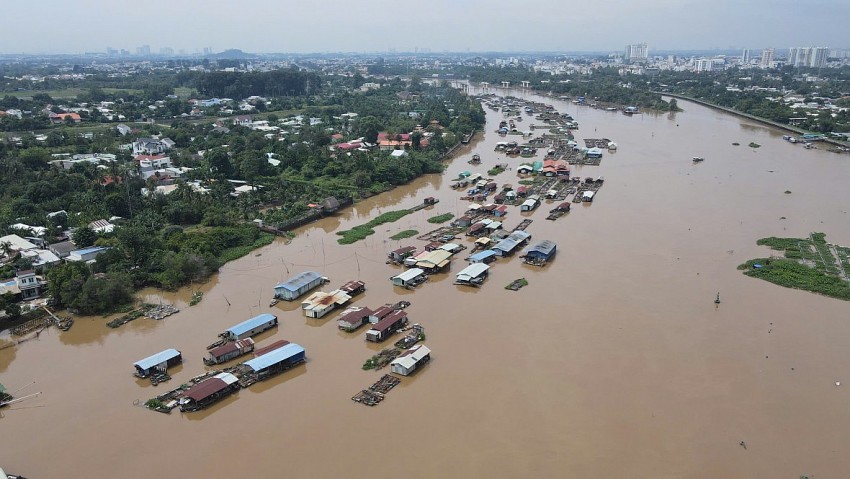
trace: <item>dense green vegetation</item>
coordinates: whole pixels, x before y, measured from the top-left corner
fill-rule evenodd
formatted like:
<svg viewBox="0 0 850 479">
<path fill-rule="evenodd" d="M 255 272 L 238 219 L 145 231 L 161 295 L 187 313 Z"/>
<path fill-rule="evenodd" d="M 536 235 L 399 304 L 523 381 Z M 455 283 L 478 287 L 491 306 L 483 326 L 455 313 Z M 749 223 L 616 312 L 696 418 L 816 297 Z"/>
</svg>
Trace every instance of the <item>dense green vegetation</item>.
<svg viewBox="0 0 850 479">
<path fill-rule="evenodd" d="M 353 91 L 353 78 L 327 77 L 291 70 L 233 74 L 225 72 L 157 73 L 118 80 L 96 73 L 83 80 L 46 82 L 44 93 L 34 93 L 28 99 L 6 94 L 0 101 L 0 108 L 33 111 L 30 117 L 0 119 L 0 129 L 27 131 L 13 141 L 0 141 L 0 235 L 14 233 L 10 226 L 16 223 L 47 227 L 44 239 L 51 244 L 69 232 L 77 247 L 100 246 L 108 248 L 91 266 L 61 265 L 49 270 L 50 295 L 56 304 L 87 313 L 106 313 L 132 300 L 132 291 L 145 285 L 171 289 L 204 281 L 222 265 L 274 240 L 249 223 L 256 218 L 275 228 L 316 212 L 308 206 L 330 197 L 359 199 L 384 191 L 427 173 L 442 172 L 442 158 L 463 134 L 484 125 L 482 105 L 444 84 L 431 86 L 416 81 L 388 80 L 380 88 L 366 92 Z M 81 123 L 51 125 L 42 111 L 48 105 L 61 112 L 47 91 L 77 91 L 76 107 L 85 102 L 105 101 L 137 131 L 122 137 L 113 126 L 119 122 L 80 111 Z M 176 145 L 167 153 L 175 167 L 187 169 L 178 179 L 142 176 L 140 166 L 122 146 L 137 137 L 170 137 Z M 282 129 L 272 134 L 204 116 L 223 115 L 246 95 L 266 95 L 271 98 L 253 103 L 259 111 L 275 109 L 261 117 Z M 378 149 L 345 151 L 334 149 L 333 144 L 363 138 L 374 143 L 379 132 L 411 134 L 405 158 Z M 233 96 L 234 102 L 211 109 L 205 107 L 199 119 L 182 117 L 191 107 L 185 99 L 172 94 L 179 88 L 197 90 L 201 96 Z M 96 166 L 87 162 L 66 169 L 49 164 L 52 160 L 82 153 L 112 153 L 117 160 Z M 395 220 L 408 212 L 392 212 L 343 234 L 340 243 L 347 244 L 373 233 L 372 226 Z M 0 266 L 2 280 L 31 265 L 26 258 L 15 257 Z M 94 233 L 88 223 L 109 218 L 117 226 L 112 233 Z M 10 79 L 9 87 L 33 89 L 33 85 Z M 285 110 L 301 112 L 302 117 L 279 118 Z M 0 73 L 22 74 L 19 67 L 5 66 Z M 5 300 L 0 306 L 13 314 L 17 305 Z M 151 118 L 166 119 L 158 123 L 130 123 Z M 164 185 L 174 189 L 166 194 L 157 188 Z M 240 184 L 251 191 L 233 191 Z M 31 132 L 43 128 L 41 139 Z"/>
<path fill-rule="evenodd" d="M 339 244 L 350 244 L 361 240 L 375 233 L 373 228 L 386 223 L 394 222 L 403 217 L 413 212 L 406 209 L 404 210 L 392 211 L 384 213 L 364 224 L 355 227 L 349 230 L 338 231 L 337 234 L 343 237 L 337 240 Z"/>
<path fill-rule="evenodd" d="M 428 222 L 434 224 L 438 224 L 446 222 L 454 218 L 454 215 L 451 213 L 446 213 L 434 216 L 427 219 Z"/>
<path fill-rule="evenodd" d="M 823 233 L 812 233 L 809 239 L 771 237 L 758 240 L 757 244 L 767 246 L 774 250 L 783 252 L 785 258 L 759 258 L 748 261 L 738 267 L 748 276 L 759 278 L 786 287 L 805 290 L 844 300 L 850 300 L 850 282 L 842 275 Z M 841 266 L 846 271 L 848 248 L 836 247 Z"/>
<path fill-rule="evenodd" d="M 417 230 L 411 230 L 413 229 L 409 230 L 404 230 L 391 236 L 390 239 L 395 240 L 399 240 L 404 239 L 415 236 L 419 233 Z"/>
<path fill-rule="evenodd" d="M 796 118 L 794 124 L 806 130 L 825 133 L 850 131 L 850 112 L 824 109 L 818 110 L 796 110 L 778 99 L 791 92 L 803 98 L 803 102 L 824 105 L 828 98 L 839 98 L 838 106 L 846 105 L 846 84 L 850 77 L 850 67 L 815 69 L 798 68 L 787 66 L 778 70 L 742 69 L 734 68 L 718 72 L 704 73 L 663 71 L 646 87 L 658 91 L 667 91 L 684 95 L 784 124 L 791 124 L 791 118 Z M 806 75 L 816 76 L 819 81 L 810 81 Z"/>
</svg>

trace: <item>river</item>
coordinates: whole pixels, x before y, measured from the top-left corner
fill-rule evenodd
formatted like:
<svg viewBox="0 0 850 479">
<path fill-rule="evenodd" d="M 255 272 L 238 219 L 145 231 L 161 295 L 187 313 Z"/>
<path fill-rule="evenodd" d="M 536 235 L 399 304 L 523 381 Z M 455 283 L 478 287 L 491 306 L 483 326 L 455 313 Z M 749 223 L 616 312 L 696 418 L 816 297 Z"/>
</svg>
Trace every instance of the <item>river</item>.
<svg viewBox="0 0 850 479">
<path fill-rule="evenodd" d="M 531 216 L 533 239 L 553 239 L 559 244 L 555 262 L 542 269 L 522 265 L 518 258 L 497 261 L 481 290 L 452 285 L 453 275 L 467 263 L 456 258 L 450 273 L 438 275 L 414 291 L 394 289 L 387 278 L 400 270 L 385 264 L 386 252 L 417 240 L 392 241 L 390 235 L 406 229 L 430 230 L 426 218 L 448 211 L 460 216 L 467 204 L 449 186 L 474 152 L 482 155 L 481 172 L 499 162 L 520 163 L 493 153 L 500 114 L 487 110 L 487 129 L 450 162 L 445 175 L 428 175 L 301 229 L 289 245 L 280 240 L 226 266 L 200 289 L 205 293 L 202 303 L 188 308 L 191 287 L 176 293 L 142 292 L 149 301 L 173 302 L 183 311 L 162 321 L 139 319 L 113 331 L 103 318 L 82 318 L 64 334 L 52 327 L 37 339 L 0 351 L 0 379 L 10 390 L 33 381 L 41 396 L 0 412 L 0 463 L 6 470 L 38 479 L 77 477 L 276 477 L 295 472 L 308 477 L 800 477 L 843 477 L 850 468 L 850 303 L 777 286 L 741 275 L 736 265 L 768 252 L 754 242 L 767 235 L 800 237 L 822 230 L 831 243 L 850 245 L 850 164 L 849 157 L 787 144 L 779 131 L 682 100 L 683 113 L 627 116 L 515 91 L 572 114 L 581 125 L 575 137 L 607 137 L 618 143 L 619 151 L 605 155 L 600 166 L 574 169 L 573 175 L 606 177 L 593 204 L 575 204 L 572 212 L 555 222 L 545 221 L 547 202 Z M 386 372 L 363 372 L 360 365 L 380 347 L 363 342 L 363 330 L 351 335 L 336 330 L 335 314 L 320 320 L 307 319 L 289 302 L 268 308 L 273 284 L 310 268 L 329 276 L 333 287 L 355 278 L 365 281 L 368 289 L 353 304 L 374 306 L 406 299 L 411 320 L 424 325 L 433 360 L 415 376 L 404 379 L 378 407 L 367 408 L 349 399 Z M 134 405 L 203 371 L 204 348 L 225 328 L 261 312 L 275 312 L 282 326 L 257 338 L 260 345 L 284 338 L 306 347 L 308 363 L 197 413 L 162 415 Z M 377 228 L 376 234 L 354 245 L 338 246 L 334 231 L 364 223 L 379 213 L 419 204 L 426 195 L 440 198 L 439 204 Z M 185 363 L 172 370 L 173 381 L 156 387 L 131 377 L 133 362 L 170 346 L 183 351 Z M 524 275 L 530 284 L 516 293 L 502 286 Z M 511 228 L 523 218 L 513 206 L 504 222 Z M 517 183 L 512 172 L 504 172 L 495 181 Z"/>
</svg>

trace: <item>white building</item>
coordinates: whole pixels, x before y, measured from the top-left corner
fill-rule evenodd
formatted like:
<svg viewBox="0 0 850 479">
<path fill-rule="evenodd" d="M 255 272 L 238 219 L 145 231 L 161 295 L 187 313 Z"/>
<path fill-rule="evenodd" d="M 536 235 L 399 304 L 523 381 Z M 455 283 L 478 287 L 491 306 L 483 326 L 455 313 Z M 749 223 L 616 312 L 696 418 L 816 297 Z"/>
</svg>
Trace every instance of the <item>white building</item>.
<svg viewBox="0 0 850 479">
<path fill-rule="evenodd" d="M 760 67 L 765 68 L 771 68 L 774 62 L 775 48 L 767 48 L 762 50 L 760 63 Z"/>
<path fill-rule="evenodd" d="M 648 58 L 648 47 L 646 43 L 642 43 L 640 44 L 636 44 L 626 45 L 624 55 L 624 62 L 629 63 L 633 63 L 646 62 Z"/>
</svg>

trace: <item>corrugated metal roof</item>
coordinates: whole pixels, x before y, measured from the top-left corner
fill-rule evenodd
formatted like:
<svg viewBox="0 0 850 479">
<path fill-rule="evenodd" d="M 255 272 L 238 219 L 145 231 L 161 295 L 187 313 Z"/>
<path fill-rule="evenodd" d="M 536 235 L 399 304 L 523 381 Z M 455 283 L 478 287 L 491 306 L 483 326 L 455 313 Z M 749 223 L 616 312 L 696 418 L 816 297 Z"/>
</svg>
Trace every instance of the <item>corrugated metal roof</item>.
<svg viewBox="0 0 850 479">
<path fill-rule="evenodd" d="M 536 244 L 532 247 L 528 249 L 528 252 L 534 252 L 546 256 L 550 255 L 556 248 L 556 243 L 550 240 L 543 240 Z"/>
<path fill-rule="evenodd" d="M 254 357 L 258 357 L 268 353 L 274 350 L 284 346 L 290 344 L 290 342 L 286 340 L 278 340 L 262 348 L 254 350 Z"/>
<path fill-rule="evenodd" d="M 396 323 L 401 318 L 407 317 L 407 313 L 404 311 L 394 311 L 388 315 L 370 328 L 370 330 L 382 331 L 386 329 L 390 326 Z"/>
<path fill-rule="evenodd" d="M 135 363 L 133 364 L 143 370 L 147 370 L 182 354 L 177 349 L 167 349 Z"/>
<path fill-rule="evenodd" d="M 313 281 L 321 278 L 320 273 L 313 271 L 306 271 L 308 272 L 303 272 L 293 277 L 286 281 L 275 286 L 275 289 L 281 288 L 294 292 Z"/>
<path fill-rule="evenodd" d="M 468 280 L 479 276 L 487 271 L 491 267 L 483 263 L 473 263 L 468 266 L 462 270 L 456 275 L 458 280 Z"/>
<path fill-rule="evenodd" d="M 470 256 L 469 259 L 471 261 L 482 261 L 486 259 L 495 255 L 496 253 L 491 250 L 485 250 L 476 253 Z"/>
<path fill-rule="evenodd" d="M 338 323 L 342 322 L 349 323 L 353 324 L 362 322 L 363 318 L 370 316 L 373 312 L 368 308 L 364 307 L 364 308 L 357 310 L 348 312 L 337 319 Z"/>
<path fill-rule="evenodd" d="M 255 342 L 250 338 L 240 340 L 226 343 L 226 344 L 216 347 L 210 350 L 209 353 L 212 357 L 219 357 L 233 352 L 245 348 L 249 347 Z"/>
<path fill-rule="evenodd" d="M 276 318 L 273 314 L 264 313 L 242 322 L 226 330 L 233 335 L 238 336 L 268 322 Z"/>
<path fill-rule="evenodd" d="M 392 365 L 398 364 L 407 369 L 411 368 L 419 361 L 426 356 L 430 354 L 431 350 L 425 345 L 416 345 L 401 356 L 397 358 L 390 363 Z"/>
<path fill-rule="evenodd" d="M 202 400 L 224 389 L 228 386 L 238 381 L 238 380 L 232 373 L 220 373 L 197 384 L 188 389 L 183 395 L 196 401 Z"/>
<path fill-rule="evenodd" d="M 255 371 L 259 371 L 273 365 L 291 358 L 305 351 L 303 347 L 295 343 L 291 343 L 245 362 L 244 364 Z"/>
<path fill-rule="evenodd" d="M 392 278 L 394 279 L 398 279 L 402 281 L 409 281 L 423 274 L 424 270 L 417 268 L 412 268 L 397 275 Z"/>
</svg>

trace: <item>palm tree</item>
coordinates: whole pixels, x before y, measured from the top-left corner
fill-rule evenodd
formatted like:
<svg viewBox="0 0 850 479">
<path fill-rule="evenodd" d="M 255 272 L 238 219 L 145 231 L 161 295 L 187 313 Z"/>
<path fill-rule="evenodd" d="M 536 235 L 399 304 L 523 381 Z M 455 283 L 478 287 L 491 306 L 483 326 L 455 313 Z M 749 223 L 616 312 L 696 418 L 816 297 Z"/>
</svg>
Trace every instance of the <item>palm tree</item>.
<svg viewBox="0 0 850 479">
<path fill-rule="evenodd" d="M 7 241 L 3 241 L 5 242 L 0 243 L 0 250 L 6 258 L 10 258 L 13 252 L 11 242 Z"/>
</svg>

